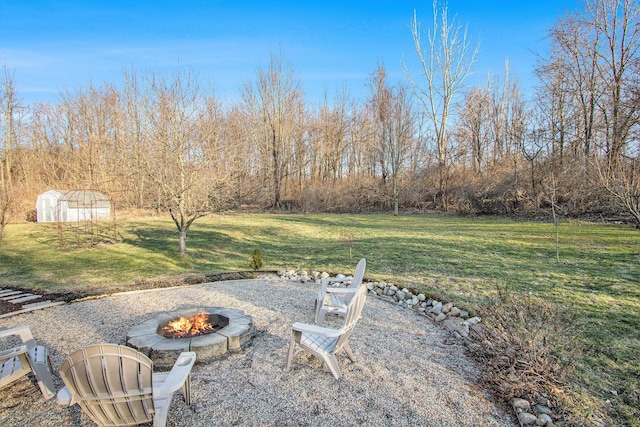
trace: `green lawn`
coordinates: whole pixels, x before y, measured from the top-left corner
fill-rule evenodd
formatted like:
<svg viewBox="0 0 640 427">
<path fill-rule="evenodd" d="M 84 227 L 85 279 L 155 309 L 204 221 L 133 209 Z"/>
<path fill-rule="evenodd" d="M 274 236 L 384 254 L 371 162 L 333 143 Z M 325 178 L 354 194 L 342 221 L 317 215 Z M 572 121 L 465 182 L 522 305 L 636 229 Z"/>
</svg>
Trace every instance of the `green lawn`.
<svg viewBox="0 0 640 427">
<path fill-rule="evenodd" d="M 360 257 L 367 257 L 367 278 L 397 282 L 474 311 L 500 287 L 547 301 L 576 315 L 582 327 L 577 341 L 582 355 L 574 362 L 571 393 L 586 389 L 583 412 L 587 417 L 591 412 L 606 411 L 609 423 L 620 425 L 640 425 L 640 252 L 640 232 L 628 226 L 564 223 L 560 225 L 560 264 L 556 262 L 555 227 L 551 224 L 492 219 L 429 215 L 393 216 L 385 215 L 263 215 L 236 214 L 211 216 L 195 222 L 187 237 L 188 255 L 183 257 L 177 253 L 178 243 L 174 224 L 167 218 L 147 218 L 122 221 L 117 225 L 121 240 L 116 244 L 102 244 L 86 249 L 60 248 L 56 226 L 41 224 L 11 224 L 6 230 L 5 238 L 0 244 L 0 284 L 43 289 L 53 292 L 99 289 L 130 284 L 138 280 L 174 274 L 248 270 L 253 249 L 261 249 L 265 269 L 314 269 L 335 272 L 350 272 Z M 347 233 L 354 235 L 353 260 L 342 239 Z"/>
</svg>

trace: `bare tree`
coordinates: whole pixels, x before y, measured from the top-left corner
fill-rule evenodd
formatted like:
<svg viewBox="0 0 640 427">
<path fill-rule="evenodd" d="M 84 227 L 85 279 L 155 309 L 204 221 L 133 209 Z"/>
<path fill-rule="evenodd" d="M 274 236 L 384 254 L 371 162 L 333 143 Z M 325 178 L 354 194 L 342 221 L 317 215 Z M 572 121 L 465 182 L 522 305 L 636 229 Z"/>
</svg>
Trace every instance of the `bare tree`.
<svg viewBox="0 0 640 427">
<path fill-rule="evenodd" d="M 550 33 L 552 48 L 551 58 L 543 61 L 536 71 L 541 81 L 549 99 L 543 101 L 543 105 L 547 105 L 551 113 L 557 112 L 567 118 L 568 123 L 574 123 L 576 128 L 576 140 L 573 144 L 574 148 L 574 154 L 581 154 L 584 159 L 590 155 L 595 138 L 596 116 L 596 110 L 601 94 L 598 88 L 599 78 L 597 69 L 598 57 L 597 53 L 600 48 L 601 36 L 598 32 L 589 32 L 582 18 L 575 15 L 567 15 L 554 26 Z M 567 110 L 566 115 L 560 110 Z"/>
<path fill-rule="evenodd" d="M 350 103 L 346 89 L 343 88 L 336 96 L 331 104 L 328 94 L 325 90 L 323 103 L 311 120 L 312 123 L 310 127 L 312 147 L 311 170 L 310 174 L 312 179 L 318 179 L 322 182 L 329 182 L 334 183 L 343 176 L 345 171 L 343 167 L 352 121 Z"/>
<path fill-rule="evenodd" d="M 482 175 L 487 161 L 487 156 L 490 122 L 491 99 L 489 91 L 485 88 L 474 88 L 465 95 L 464 103 L 460 112 L 458 123 L 461 134 L 461 138 L 467 141 L 471 155 L 472 168 L 475 173 Z"/>
<path fill-rule="evenodd" d="M 621 159 L 629 140 L 631 130 L 637 123 L 638 106 L 629 99 L 633 91 L 633 84 L 637 82 L 632 76 L 639 71 L 638 65 L 640 50 L 640 4 L 633 0 L 592 0 L 587 2 L 588 18 L 587 22 L 595 35 L 603 38 L 602 49 L 597 51 L 598 59 L 597 67 L 604 89 L 605 96 L 601 105 L 607 129 L 607 142 L 606 149 L 610 161 L 614 163 Z"/>
<path fill-rule="evenodd" d="M 383 184 L 390 183 L 394 215 L 398 215 L 399 205 L 400 177 L 405 165 L 407 155 L 414 141 L 416 129 L 412 103 L 405 88 L 399 84 L 394 87 L 388 85 L 386 69 L 380 64 L 374 73 L 370 74 L 370 104 L 375 125 L 375 133 L 372 141 L 381 166 Z"/>
<path fill-rule="evenodd" d="M 283 183 L 293 168 L 297 168 L 301 166 L 291 164 L 297 142 L 303 133 L 304 113 L 303 94 L 300 82 L 295 76 L 292 67 L 284 65 L 282 57 L 272 54 L 268 68 L 257 70 L 257 79 L 255 83 L 247 82 L 244 86 L 243 99 L 245 108 L 249 112 L 254 130 L 254 140 L 263 156 L 263 162 L 267 165 L 266 171 L 270 177 L 273 192 L 271 202 L 273 208 L 281 208 Z"/>
<path fill-rule="evenodd" d="M 195 220 L 211 212 L 216 201 L 212 178 L 216 176 L 213 169 L 215 150 L 211 150 L 212 146 L 210 138 L 214 138 L 215 123 L 205 127 L 200 125 L 199 120 L 216 119 L 206 114 L 202 117 L 202 108 L 203 102 L 198 81 L 192 73 L 177 71 L 170 79 L 162 78 L 152 74 L 148 76 L 149 91 L 146 95 L 145 118 L 146 157 L 144 171 L 154 185 L 158 207 L 168 210 L 179 232 L 179 253 L 185 254 L 187 232 Z"/>
<path fill-rule="evenodd" d="M 2 240 L 5 226 L 10 222 L 12 205 L 15 198 L 15 189 L 13 176 L 14 170 L 14 154 L 16 150 L 16 116 L 19 105 L 13 79 L 13 73 L 9 72 L 6 66 L 3 66 L 3 80 L 0 95 L 0 111 L 2 114 L 2 122 L 0 128 L 2 135 L 2 144 L 0 154 L 0 241 Z"/>
<path fill-rule="evenodd" d="M 449 119 L 456 116 L 456 99 L 459 95 L 465 80 L 469 75 L 480 45 L 473 46 L 466 29 L 457 23 L 455 17 L 450 23 L 446 6 L 439 7 L 437 0 L 433 0 L 433 20 L 432 27 L 427 34 L 427 43 L 423 45 L 422 34 L 416 11 L 410 27 L 416 52 L 421 68 L 421 75 L 419 79 L 407 70 L 407 74 L 416 95 L 421 102 L 435 134 L 439 174 L 438 189 L 443 207 L 446 208 L 446 192 L 448 172 Z"/>
<path fill-rule="evenodd" d="M 597 166 L 600 178 L 605 188 L 622 206 L 633 218 L 636 228 L 640 228 L 640 159 L 636 156 L 634 157 L 624 157 L 618 161 L 615 167 L 599 164 Z"/>
</svg>

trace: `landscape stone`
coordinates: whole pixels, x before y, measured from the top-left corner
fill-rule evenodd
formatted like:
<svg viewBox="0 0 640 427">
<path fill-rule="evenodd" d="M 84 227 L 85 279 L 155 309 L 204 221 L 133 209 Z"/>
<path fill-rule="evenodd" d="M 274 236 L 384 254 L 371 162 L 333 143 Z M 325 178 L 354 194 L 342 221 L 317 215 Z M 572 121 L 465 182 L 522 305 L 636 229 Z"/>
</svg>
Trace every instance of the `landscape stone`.
<svg viewBox="0 0 640 427">
<path fill-rule="evenodd" d="M 449 313 L 453 306 L 453 303 L 450 302 L 442 306 L 442 313 Z"/>
<path fill-rule="evenodd" d="M 456 317 L 460 316 L 461 310 L 457 307 L 454 306 L 449 313 L 450 316 Z"/>
<path fill-rule="evenodd" d="M 165 368 L 173 366 L 180 353 L 185 351 L 189 351 L 191 339 L 189 338 L 181 338 L 183 339 L 161 340 L 154 344 L 149 356 L 153 361 L 155 366 Z"/>
<path fill-rule="evenodd" d="M 135 348 L 139 351 L 148 356 L 150 356 L 152 346 L 162 340 L 162 337 L 158 335 L 138 335 L 140 336 L 127 337 L 127 343 Z"/>
<path fill-rule="evenodd" d="M 546 426 L 548 422 L 547 419 L 543 418 L 542 415 L 540 415 L 537 418 L 536 423 L 534 423 L 538 426 Z M 543 415 L 546 415 L 548 418 L 548 415 L 544 414 Z"/>
<path fill-rule="evenodd" d="M 477 324 L 481 322 L 481 318 L 477 316 L 475 317 L 473 317 L 466 320 L 467 323 L 471 325 Z"/>
<path fill-rule="evenodd" d="M 229 341 L 226 336 L 218 333 L 211 334 L 195 337 L 191 339 L 190 350 L 196 352 L 196 363 L 205 363 L 219 359 L 226 355 L 228 350 Z"/>
<path fill-rule="evenodd" d="M 445 321 L 443 320 L 447 319 L 447 315 L 443 313 L 440 313 L 435 317 L 435 321 L 438 322 Z"/>
<path fill-rule="evenodd" d="M 251 325 L 243 324 L 233 324 L 228 326 L 217 332 L 217 334 L 227 337 L 229 351 L 236 352 L 248 346 L 251 342 L 255 333 L 255 329 L 251 323 Z"/>
<path fill-rule="evenodd" d="M 422 302 L 424 302 L 426 300 L 426 296 L 423 294 L 421 293 L 417 295 L 418 300 Z"/>
<path fill-rule="evenodd" d="M 518 414 L 518 420 L 524 425 L 535 425 L 537 418 L 536 416 L 527 412 L 522 412 Z"/>
<path fill-rule="evenodd" d="M 436 302 L 433 307 L 432 312 L 437 315 L 441 313 L 442 311 L 442 303 L 440 302 Z"/>
<path fill-rule="evenodd" d="M 531 409 L 530 403 L 527 400 L 519 398 L 514 398 L 513 400 L 513 404 L 514 408 L 519 409 L 523 409 L 521 410 L 527 411 Z"/>
<path fill-rule="evenodd" d="M 548 414 L 541 414 L 538 416 L 546 421 L 546 425 L 548 425 L 553 422 L 553 421 L 550 415 Z"/>
<path fill-rule="evenodd" d="M 536 404 L 533 409 L 535 413 L 540 414 L 549 414 L 551 413 L 551 409 L 545 405 Z"/>
</svg>

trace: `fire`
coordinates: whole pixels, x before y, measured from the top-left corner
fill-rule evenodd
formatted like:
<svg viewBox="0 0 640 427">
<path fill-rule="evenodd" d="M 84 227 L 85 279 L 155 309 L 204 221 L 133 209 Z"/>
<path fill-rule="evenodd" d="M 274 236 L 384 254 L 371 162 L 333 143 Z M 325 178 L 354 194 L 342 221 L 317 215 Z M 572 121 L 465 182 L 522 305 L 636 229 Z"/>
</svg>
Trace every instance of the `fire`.
<svg viewBox="0 0 640 427">
<path fill-rule="evenodd" d="M 164 329 L 170 334 L 177 338 L 188 337 L 209 333 L 214 329 L 214 326 L 208 321 L 210 313 L 201 311 L 192 316 L 186 317 L 183 316 L 176 320 L 170 321 Z"/>
</svg>

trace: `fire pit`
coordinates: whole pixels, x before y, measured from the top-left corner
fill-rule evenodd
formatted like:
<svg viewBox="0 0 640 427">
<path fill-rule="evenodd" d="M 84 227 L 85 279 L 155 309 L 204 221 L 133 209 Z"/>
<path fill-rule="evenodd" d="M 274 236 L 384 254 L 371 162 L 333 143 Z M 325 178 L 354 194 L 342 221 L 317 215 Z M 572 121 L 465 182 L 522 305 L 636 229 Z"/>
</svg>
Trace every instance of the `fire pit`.
<svg viewBox="0 0 640 427">
<path fill-rule="evenodd" d="M 162 313 L 130 329 L 127 335 L 127 344 L 150 357 L 158 367 L 171 367 L 181 351 L 192 351 L 196 352 L 198 363 L 205 363 L 226 357 L 231 353 L 239 352 L 251 344 L 254 333 L 254 328 L 251 316 L 245 315 L 243 311 L 231 308 L 211 307 L 204 307 Z"/>
</svg>

